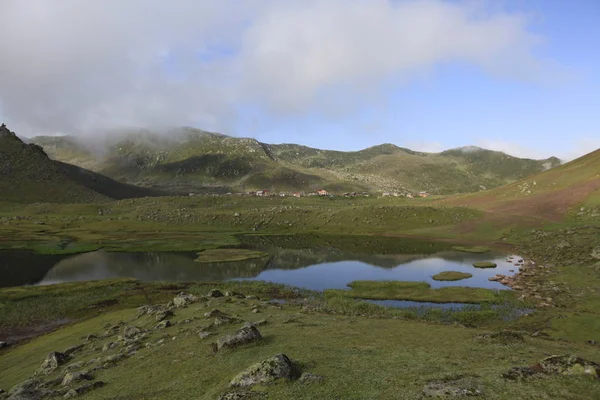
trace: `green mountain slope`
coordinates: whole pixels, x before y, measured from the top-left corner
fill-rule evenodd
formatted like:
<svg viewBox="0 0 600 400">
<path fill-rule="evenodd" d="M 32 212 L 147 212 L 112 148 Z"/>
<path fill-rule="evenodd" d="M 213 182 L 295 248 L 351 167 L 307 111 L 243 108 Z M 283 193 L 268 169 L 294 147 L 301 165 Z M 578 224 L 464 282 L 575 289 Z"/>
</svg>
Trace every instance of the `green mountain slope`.
<svg viewBox="0 0 600 400">
<path fill-rule="evenodd" d="M 50 159 L 39 145 L 33 144 L 26 144 L 3 124 L 0 128 L 0 199 L 15 202 L 96 202 L 111 199 L 118 199 L 160 195 L 159 191 L 147 188 L 141 188 L 121 183 L 100 174 L 72 165 Z"/>
<path fill-rule="evenodd" d="M 508 185 L 477 193 L 466 195 L 451 199 L 447 202 L 456 205 L 468 205 L 507 215 L 524 215 L 553 220 L 560 220 L 577 206 L 576 214 L 595 217 L 600 221 L 600 149 L 582 157 L 560 166 L 531 176 Z"/>
<path fill-rule="evenodd" d="M 506 184 L 559 165 L 559 159 L 534 160 L 512 157 L 500 152 L 471 148 L 456 149 L 437 154 L 417 152 L 390 144 L 375 146 L 360 151 L 348 152 L 317 149 L 294 144 L 266 144 L 250 138 L 239 138 L 188 128 L 181 128 L 162 135 L 149 131 L 126 132 L 91 146 L 71 137 L 36 137 L 31 140 L 42 147 L 52 158 L 84 167 L 122 181 L 140 185 L 155 185 L 170 189 L 197 191 L 202 189 L 245 190 L 267 189 L 276 190 L 313 190 L 323 187 L 332 191 L 387 191 L 401 194 L 425 190 L 435 194 L 451 194 L 477 191 Z M 115 137 L 127 137 L 121 141 Z"/>
</svg>

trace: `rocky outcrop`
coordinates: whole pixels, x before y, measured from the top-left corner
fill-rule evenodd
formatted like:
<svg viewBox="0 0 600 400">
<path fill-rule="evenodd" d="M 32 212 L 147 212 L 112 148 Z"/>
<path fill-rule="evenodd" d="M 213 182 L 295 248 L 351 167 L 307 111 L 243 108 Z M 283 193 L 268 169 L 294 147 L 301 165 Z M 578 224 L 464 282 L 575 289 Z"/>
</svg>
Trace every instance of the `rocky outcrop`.
<svg viewBox="0 0 600 400">
<path fill-rule="evenodd" d="M 59 352 L 50 352 L 47 356 L 42 365 L 38 371 L 39 374 L 43 374 L 47 375 L 55 371 L 58 367 L 63 365 L 67 362 L 69 358 L 66 354 Z"/>
<path fill-rule="evenodd" d="M 279 354 L 253 365 L 232 379 L 229 386 L 236 387 L 250 387 L 257 384 L 263 384 L 273 382 L 280 379 L 292 379 L 294 369 L 291 360 L 284 354 Z"/>
<path fill-rule="evenodd" d="M 217 341 L 217 349 L 220 350 L 224 348 L 234 348 L 241 345 L 249 343 L 258 341 L 262 339 L 262 335 L 260 333 L 255 327 L 251 326 L 252 327 L 244 327 L 240 329 L 234 334 L 225 336 L 221 338 Z"/>
</svg>

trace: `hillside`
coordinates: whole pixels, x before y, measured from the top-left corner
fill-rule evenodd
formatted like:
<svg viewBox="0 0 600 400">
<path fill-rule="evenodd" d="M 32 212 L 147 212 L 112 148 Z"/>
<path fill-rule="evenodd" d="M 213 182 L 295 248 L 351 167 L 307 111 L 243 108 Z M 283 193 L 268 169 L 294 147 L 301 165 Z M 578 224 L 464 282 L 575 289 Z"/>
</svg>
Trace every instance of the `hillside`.
<svg viewBox="0 0 600 400">
<path fill-rule="evenodd" d="M 104 201 L 110 199 L 119 199 L 149 196 L 154 196 L 160 194 L 157 190 L 146 188 L 141 188 L 121 183 L 100 174 L 72 165 L 50 159 L 39 145 L 33 144 L 26 144 L 3 124 L 0 128 L 0 194 L 0 199 L 17 202 L 67 202 L 72 203 Z"/>
<path fill-rule="evenodd" d="M 461 196 L 448 201 L 449 204 L 471 206 L 502 214 L 532 216 L 552 220 L 560 220 L 576 206 L 580 207 L 575 212 L 580 216 L 584 214 L 594 217 L 600 217 L 600 148 L 582 157 L 560 166 L 504 186 L 478 193 Z"/>
<path fill-rule="evenodd" d="M 31 141 L 41 146 L 54 159 L 87 168 L 121 181 L 144 186 L 156 185 L 167 189 L 186 190 L 194 192 L 208 189 L 214 191 L 269 189 L 274 190 L 313 190 L 322 186 L 333 192 L 366 190 L 395 192 L 402 194 L 426 190 L 434 194 L 448 194 L 472 192 L 507 184 L 558 165 L 561 161 L 554 157 L 546 160 L 521 159 L 499 152 L 475 148 L 461 148 L 438 153 L 417 152 L 390 144 L 375 146 L 359 151 L 347 152 L 317 149 L 294 144 L 266 144 L 250 138 L 240 138 L 188 128 L 180 128 L 163 135 L 144 130 L 123 132 L 92 144 L 82 142 L 73 137 L 35 137 Z"/>
</svg>

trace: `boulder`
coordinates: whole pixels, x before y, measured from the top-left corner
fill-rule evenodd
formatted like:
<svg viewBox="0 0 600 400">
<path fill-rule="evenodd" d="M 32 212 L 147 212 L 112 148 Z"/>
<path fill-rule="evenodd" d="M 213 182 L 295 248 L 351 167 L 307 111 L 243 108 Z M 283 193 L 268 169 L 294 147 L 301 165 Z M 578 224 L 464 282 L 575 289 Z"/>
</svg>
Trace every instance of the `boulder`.
<svg viewBox="0 0 600 400">
<path fill-rule="evenodd" d="M 261 340 L 262 336 L 258 330 L 254 327 L 243 327 L 234 334 L 225 336 L 221 338 L 217 341 L 217 349 L 228 348 L 233 348 L 244 344 Z"/>
<path fill-rule="evenodd" d="M 223 315 L 219 315 L 215 317 L 215 319 L 213 323 L 215 326 L 219 326 L 238 322 L 240 320 L 238 320 L 224 314 Z"/>
<path fill-rule="evenodd" d="M 76 388 L 71 390 L 65 394 L 63 398 L 67 398 L 65 399 L 76 397 L 80 395 L 84 394 L 92 390 L 103 387 L 105 385 L 104 382 L 100 381 L 94 381 L 96 382 L 86 384 L 79 386 Z"/>
<path fill-rule="evenodd" d="M 170 317 L 174 316 L 174 314 L 171 310 L 163 309 L 165 310 L 160 310 L 156 312 L 155 317 L 157 321 L 162 321 Z"/>
<path fill-rule="evenodd" d="M 207 296 L 210 298 L 214 298 L 223 297 L 224 295 L 220 290 L 216 289 L 212 289 L 208 294 Z"/>
<path fill-rule="evenodd" d="M 47 356 L 42 365 L 38 371 L 38 373 L 45 374 L 49 374 L 56 370 L 60 366 L 64 365 L 68 361 L 69 357 L 65 354 L 60 352 L 50 352 Z"/>
<path fill-rule="evenodd" d="M 173 299 L 173 303 L 175 307 L 179 308 L 188 306 L 190 304 L 194 303 L 199 300 L 198 299 L 195 295 L 184 293 L 186 292 L 181 292 Z"/>
<path fill-rule="evenodd" d="M 142 332 L 140 328 L 133 326 L 125 326 L 123 329 L 123 337 L 127 339 L 132 339 L 134 338 Z"/>
<path fill-rule="evenodd" d="M 284 354 L 279 354 L 253 365 L 232 379 L 229 386 L 236 387 L 249 387 L 258 384 L 263 384 L 273 382 L 279 379 L 292 379 L 294 369 L 291 360 Z"/>
<path fill-rule="evenodd" d="M 73 382 L 77 382 L 85 380 L 91 380 L 94 378 L 86 371 L 80 371 L 76 372 L 68 372 L 64 377 L 61 384 L 65 386 L 72 384 Z"/>
</svg>

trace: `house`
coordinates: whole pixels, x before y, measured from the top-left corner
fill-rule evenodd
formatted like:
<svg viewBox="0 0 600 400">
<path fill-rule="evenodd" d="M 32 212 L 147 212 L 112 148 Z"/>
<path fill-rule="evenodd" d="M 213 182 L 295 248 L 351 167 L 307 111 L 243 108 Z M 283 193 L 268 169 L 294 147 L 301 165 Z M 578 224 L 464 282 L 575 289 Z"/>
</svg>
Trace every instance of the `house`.
<svg viewBox="0 0 600 400">
<path fill-rule="evenodd" d="M 319 189 L 321 190 L 317 190 L 317 194 L 320 196 L 327 196 L 328 194 L 328 192 L 324 189 Z"/>
<path fill-rule="evenodd" d="M 256 196 L 263 197 L 267 197 L 271 195 L 271 192 L 268 190 L 260 190 L 256 192 Z"/>
<path fill-rule="evenodd" d="M 422 192 L 419 192 L 418 196 L 421 197 L 428 197 L 429 195 L 429 193 L 425 191 L 420 191 Z"/>
<path fill-rule="evenodd" d="M 299 192 L 294 192 L 293 195 L 293 197 L 297 197 L 298 198 L 302 197 L 302 194 Z"/>
</svg>

